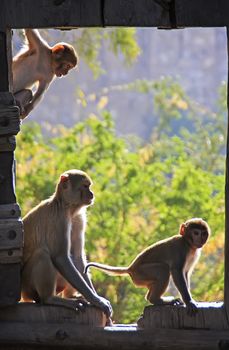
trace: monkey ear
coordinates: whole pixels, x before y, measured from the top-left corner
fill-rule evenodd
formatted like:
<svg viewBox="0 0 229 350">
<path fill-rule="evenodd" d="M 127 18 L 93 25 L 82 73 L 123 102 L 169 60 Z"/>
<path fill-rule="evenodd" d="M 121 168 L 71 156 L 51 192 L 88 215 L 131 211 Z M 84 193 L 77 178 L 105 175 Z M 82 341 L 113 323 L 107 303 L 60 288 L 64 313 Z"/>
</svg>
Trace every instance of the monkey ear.
<svg viewBox="0 0 229 350">
<path fill-rule="evenodd" d="M 179 230 L 180 235 L 182 235 L 183 236 L 185 232 L 185 224 L 184 223 L 180 225 L 180 232 Z"/>
<path fill-rule="evenodd" d="M 62 174 L 60 177 L 60 182 L 58 183 L 62 184 L 62 188 L 65 189 L 69 188 L 68 187 L 68 185 L 69 175 L 67 174 Z"/>
<path fill-rule="evenodd" d="M 62 174 L 60 177 L 60 183 L 64 183 L 68 181 L 69 177 L 69 175 L 67 174 Z"/>
<path fill-rule="evenodd" d="M 60 44 L 55 45 L 52 49 L 52 53 L 56 55 L 57 56 L 61 56 L 63 52 L 65 49 L 64 45 Z"/>
</svg>

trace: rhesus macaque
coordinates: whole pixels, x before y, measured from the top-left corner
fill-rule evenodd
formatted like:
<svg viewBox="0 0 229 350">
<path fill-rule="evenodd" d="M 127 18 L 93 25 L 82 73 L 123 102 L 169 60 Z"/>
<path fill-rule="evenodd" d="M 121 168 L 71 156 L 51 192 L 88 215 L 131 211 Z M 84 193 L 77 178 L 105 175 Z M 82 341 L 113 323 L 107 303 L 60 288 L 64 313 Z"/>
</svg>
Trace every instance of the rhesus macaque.
<svg viewBox="0 0 229 350">
<path fill-rule="evenodd" d="M 145 298 L 151 303 L 157 305 L 178 305 L 183 303 L 179 299 L 175 299 L 169 302 L 162 298 L 168 286 L 170 277 L 171 276 L 183 300 L 187 307 L 188 314 L 192 315 L 198 310 L 195 302 L 192 298 L 189 289 L 191 273 L 200 255 L 201 249 L 206 242 L 210 234 L 210 229 L 207 223 L 200 218 L 193 218 L 181 224 L 179 234 L 170 238 L 158 242 L 150 246 L 141 252 L 128 267 L 115 267 L 92 262 L 87 264 L 85 272 L 91 265 L 112 275 L 129 275 L 134 283 L 137 287 L 144 287 L 149 288 Z"/>
<path fill-rule="evenodd" d="M 13 58 L 12 71 L 13 69 L 13 91 L 15 98 L 19 105 L 22 119 L 26 117 L 38 103 L 54 78 L 64 76 L 68 74 L 69 70 L 77 66 L 78 60 L 77 54 L 72 46 L 66 43 L 58 43 L 52 47 L 42 38 L 37 29 L 25 29 L 24 31 L 26 39 L 25 47 Z M 23 90 L 33 88 L 37 83 L 37 88 L 34 94 L 30 96 L 30 100 L 25 103 L 24 97 L 21 95 L 26 92 Z"/>
<path fill-rule="evenodd" d="M 56 294 L 66 290 L 66 295 L 72 296 L 75 290 L 82 294 L 85 299 L 92 304 L 98 307 L 109 317 L 112 313 L 112 309 L 109 301 L 97 294 L 87 274 L 83 272 L 85 266 L 84 239 L 84 234 L 86 222 L 86 208 L 92 204 L 94 199 L 94 195 L 90 188 L 92 182 L 88 175 L 82 171 L 73 169 L 65 172 L 61 175 L 54 194 L 48 199 L 43 201 L 33 209 L 23 218 L 24 228 L 24 245 L 22 275 L 22 297 L 24 301 L 33 300 L 40 303 L 52 305 L 60 305 L 78 310 L 84 301 L 71 298 L 62 298 Z"/>
</svg>

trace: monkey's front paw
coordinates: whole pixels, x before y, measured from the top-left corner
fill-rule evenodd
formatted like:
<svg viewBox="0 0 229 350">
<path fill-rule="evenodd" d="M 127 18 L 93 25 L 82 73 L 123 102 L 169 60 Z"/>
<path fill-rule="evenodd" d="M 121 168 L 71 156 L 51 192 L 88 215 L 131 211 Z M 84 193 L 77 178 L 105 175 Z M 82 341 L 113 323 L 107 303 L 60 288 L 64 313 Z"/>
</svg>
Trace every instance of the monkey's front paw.
<svg viewBox="0 0 229 350">
<path fill-rule="evenodd" d="M 101 309 L 102 309 L 102 310 L 106 315 L 108 317 L 112 316 L 113 311 L 112 308 L 111 304 L 110 303 L 107 299 L 104 298 L 99 296 L 95 302 L 93 302 L 93 304 Z"/>
<path fill-rule="evenodd" d="M 191 300 L 193 301 L 190 301 L 190 302 L 186 304 L 187 310 L 188 315 L 190 316 L 194 316 L 198 311 L 198 309 L 195 301 Z"/>
<path fill-rule="evenodd" d="M 112 317 L 108 317 L 106 322 L 106 326 L 109 327 L 113 326 L 113 322 L 111 318 Z"/>
<path fill-rule="evenodd" d="M 24 108 L 22 111 L 21 109 L 20 117 L 22 120 L 26 118 L 28 116 L 29 112 L 27 112 Z"/>
<path fill-rule="evenodd" d="M 19 106 L 19 112 L 21 117 L 24 113 L 24 108 L 21 104 L 20 101 L 16 100 L 16 104 L 18 108 Z"/>
<path fill-rule="evenodd" d="M 23 111 L 21 111 L 21 119 L 25 119 L 29 114 L 32 110 L 33 109 L 33 105 L 30 103 L 26 105 L 25 105 L 23 109 Z"/>
</svg>

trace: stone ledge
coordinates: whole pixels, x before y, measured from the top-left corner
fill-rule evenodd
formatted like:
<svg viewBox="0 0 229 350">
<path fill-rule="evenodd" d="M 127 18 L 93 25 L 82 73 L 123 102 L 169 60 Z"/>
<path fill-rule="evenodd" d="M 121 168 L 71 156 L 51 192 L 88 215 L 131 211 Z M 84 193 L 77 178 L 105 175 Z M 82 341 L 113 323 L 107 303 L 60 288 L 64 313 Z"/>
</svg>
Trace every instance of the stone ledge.
<svg viewBox="0 0 229 350">
<path fill-rule="evenodd" d="M 13 324 L 14 322 L 27 323 L 56 323 L 54 322 L 63 323 L 74 323 L 75 325 L 79 325 L 95 327 L 104 327 L 106 324 L 106 317 L 104 313 L 96 307 L 92 306 L 86 306 L 84 312 L 80 311 L 76 311 L 60 306 L 41 305 L 33 303 L 23 303 L 18 304 L 14 306 L 10 306 L 6 307 L 0 309 L 0 322 L 10 322 Z"/>
<path fill-rule="evenodd" d="M 65 323 L 38 323 L 0 322 L 0 349 L 9 350 L 55 350 L 59 349 L 70 350 L 76 349 L 81 350 L 137 350 L 141 349 L 148 350 L 227 350 L 229 346 L 229 335 L 228 331 L 192 330 L 173 330 L 169 329 L 145 330 L 141 330 L 133 325 L 118 325 L 111 327 L 100 328 L 77 325 L 73 322 L 66 321 Z"/>
<path fill-rule="evenodd" d="M 199 303 L 199 316 L 193 317 L 199 319 L 203 316 L 208 319 L 210 327 L 217 325 L 217 329 L 174 329 L 164 328 L 172 321 L 168 319 L 172 315 L 179 315 L 180 319 L 179 327 L 183 318 L 187 321 L 186 312 L 185 307 L 160 307 L 150 306 L 145 308 L 143 318 L 145 325 L 144 329 L 139 327 L 135 324 L 130 325 L 126 324 L 118 324 L 108 327 L 104 327 L 106 320 L 105 315 L 98 309 L 92 306 L 87 306 L 84 313 L 77 313 L 73 310 L 55 306 L 42 306 L 32 303 L 19 303 L 18 305 L 2 308 L 0 310 L 0 349 L 9 350 L 49 350 L 58 349 L 71 350 L 75 349 L 86 350 L 114 350 L 118 349 L 127 350 L 137 350 L 141 349 L 148 350 L 220 350 L 229 349 L 229 334 L 227 324 L 222 322 L 225 318 L 224 308 L 222 303 Z M 157 327 L 164 325 L 160 328 L 152 327 L 146 324 L 147 317 L 153 313 L 158 322 Z M 191 316 L 189 322 L 194 322 Z M 205 320 L 205 327 L 208 325 Z"/>
<path fill-rule="evenodd" d="M 163 328 L 170 329 L 208 329 L 223 330 L 229 329 L 228 323 L 225 310 L 222 302 L 218 302 L 209 303 L 203 302 L 201 303 L 197 303 L 198 311 L 196 315 L 192 316 L 188 316 L 185 306 L 154 306 L 152 305 L 145 307 L 143 314 L 139 319 L 137 323 L 140 328 L 147 329 Z"/>
</svg>

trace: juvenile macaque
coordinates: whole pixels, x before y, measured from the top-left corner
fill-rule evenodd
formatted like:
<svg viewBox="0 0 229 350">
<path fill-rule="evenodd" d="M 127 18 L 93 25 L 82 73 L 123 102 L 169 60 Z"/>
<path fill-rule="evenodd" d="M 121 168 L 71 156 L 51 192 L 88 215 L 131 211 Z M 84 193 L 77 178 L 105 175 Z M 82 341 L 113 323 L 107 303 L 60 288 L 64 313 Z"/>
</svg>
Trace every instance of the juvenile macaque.
<svg viewBox="0 0 229 350">
<path fill-rule="evenodd" d="M 19 105 L 22 119 L 25 118 L 38 103 L 54 78 L 67 75 L 69 70 L 77 66 L 78 60 L 77 54 L 72 46 L 66 43 L 58 43 L 52 47 L 42 38 L 37 29 L 25 29 L 24 34 L 25 32 L 26 42 L 24 47 L 13 59 L 12 69 L 13 71 L 13 91 L 16 100 Z M 37 85 L 34 95 L 27 90 L 32 88 Z M 27 94 L 24 99 L 25 89 Z"/>
<path fill-rule="evenodd" d="M 88 275 L 83 272 L 85 266 L 84 239 L 84 234 L 86 222 L 86 208 L 93 203 L 94 195 L 90 188 L 92 182 L 88 175 L 82 171 L 73 169 L 65 172 L 61 175 L 54 194 L 48 199 L 43 201 L 33 209 L 23 218 L 24 228 L 24 244 L 22 278 L 22 296 L 24 301 L 33 300 L 40 303 L 52 305 L 61 305 L 69 308 L 78 309 L 83 301 L 72 298 L 62 298 L 56 294 L 65 290 L 65 296 L 72 296 L 76 290 L 83 295 L 86 300 L 100 308 L 108 317 L 112 314 L 112 309 L 109 301 L 98 295 L 93 287 Z"/>
<path fill-rule="evenodd" d="M 134 283 L 137 287 L 144 287 L 149 288 L 145 298 L 151 303 L 157 305 L 178 305 L 182 303 L 177 299 L 167 302 L 162 296 L 168 287 L 170 276 L 172 276 L 174 282 L 183 300 L 187 307 L 188 314 L 192 315 L 198 310 L 195 302 L 192 298 L 189 290 L 190 278 L 191 273 L 201 253 L 201 249 L 206 242 L 210 234 L 210 229 L 207 223 L 200 218 L 193 218 L 180 225 L 179 235 L 160 241 L 143 250 L 128 267 L 114 267 L 93 262 L 88 264 L 85 271 L 91 266 L 98 268 L 112 275 L 129 275 Z"/>
</svg>

